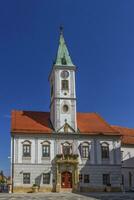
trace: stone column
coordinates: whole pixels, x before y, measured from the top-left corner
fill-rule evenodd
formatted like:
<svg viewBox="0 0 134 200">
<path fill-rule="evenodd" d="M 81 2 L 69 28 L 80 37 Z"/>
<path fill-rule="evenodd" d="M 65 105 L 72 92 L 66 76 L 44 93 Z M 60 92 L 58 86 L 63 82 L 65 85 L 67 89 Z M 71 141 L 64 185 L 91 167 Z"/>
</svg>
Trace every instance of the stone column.
<svg viewBox="0 0 134 200">
<path fill-rule="evenodd" d="M 61 180 L 60 168 L 60 164 L 57 164 L 57 173 L 56 186 L 56 192 L 60 192 L 61 185 L 61 181 L 60 178 Z"/>
<path fill-rule="evenodd" d="M 74 177 L 73 180 L 74 180 L 73 185 L 73 191 L 78 191 L 79 187 L 78 188 L 79 179 L 78 166 L 78 164 L 74 164 L 73 177 Z"/>
</svg>

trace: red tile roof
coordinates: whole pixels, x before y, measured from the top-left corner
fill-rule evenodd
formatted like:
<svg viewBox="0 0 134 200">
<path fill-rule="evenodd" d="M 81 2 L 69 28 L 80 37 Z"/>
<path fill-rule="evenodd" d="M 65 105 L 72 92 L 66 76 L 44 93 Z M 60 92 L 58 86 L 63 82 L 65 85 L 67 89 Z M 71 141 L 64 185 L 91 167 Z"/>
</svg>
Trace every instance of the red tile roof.
<svg viewBox="0 0 134 200">
<path fill-rule="evenodd" d="M 108 124 L 99 114 L 95 113 L 77 113 L 77 117 L 78 129 L 81 131 L 79 132 L 88 133 L 86 134 L 90 133 L 107 134 L 112 135 L 117 134 L 115 135 L 119 134 L 118 131 L 117 131 Z"/>
<path fill-rule="evenodd" d="M 43 134 L 48 133 L 52 133 L 53 129 L 52 131 L 51 124 L 49 119 L 50 117 L 50 113 L 48 112 L 44 112 L 24 111 L 12 111 L 12 115 L 11 130 L 12 133 L 24 133 L 28 134 L 29 133 L 41 133 Z M 77 113 L 77 118 L 78 128 L 80 132 L 81 133 L 90 134 L 94 134 L 113 135 L 120 135 L 120 133 L 113 128 L 106 122 L 105 122 L 103 118 L 101 118 L 98 114 L 94 113 Z"/>
<path fill-rule="evenodd" d="M 78 128 L 81 134 L 83 133 L 86 134 L 113 135 L 121 135 L 122 137 L 122 144 L 134 144 L 134 129 L 127 128 L 118 126 L 112 126 L 107 123 L 101 116 L 96 113 L 77 113 L 77 120 Z M 52 133 L 53 131 L 50 121 L 50 113 L 48 112 L 44 112 L 24 111 L 18 111 L 14 110 L 16 111 L 12 111 L 11 124 L 11 131 L 13 134 L 18 133 L 24 133 L 28 134 L 32 133 L 32 134 L 36 133 L 45 134 Z"/>
<path fill-rule="evenodd" d="M 49 124 L 49 113 L 47 112 L 43 112 L 25 111 L 12 111 L 11 124 L 11 132 L 15 133 L 19 132 L 20 133 L 51 133 L 52 131 Z"/>
<path fill-rule="evenodd" d="M 116 126 L 112 126 L 114 129 L 122 134 L 122 144 L 134 144 L 134 129 L 124 127 Z"/>
</svg>

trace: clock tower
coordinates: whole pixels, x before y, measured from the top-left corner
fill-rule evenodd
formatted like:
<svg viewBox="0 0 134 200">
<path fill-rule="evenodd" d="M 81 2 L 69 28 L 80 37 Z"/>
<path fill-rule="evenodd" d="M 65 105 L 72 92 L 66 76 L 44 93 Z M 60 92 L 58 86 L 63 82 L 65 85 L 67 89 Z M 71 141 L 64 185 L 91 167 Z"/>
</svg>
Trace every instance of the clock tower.
<svg viewBox="0 0 134 200">
<path fill-rule="evenodd" d="M 49 78 L 51 90 L 50 116 L 50 118 L 53 128 L 55 132 L 76 132 L 77 130 L 76 108 L 76 101 L 75 82 L 75 78 L 76 66 L 73 64 L 66 45 L 63 34 L 63 28 L 60 28 L 60 33 L 59 44 L 56 58 L 51 71 Z"/>
</svg>

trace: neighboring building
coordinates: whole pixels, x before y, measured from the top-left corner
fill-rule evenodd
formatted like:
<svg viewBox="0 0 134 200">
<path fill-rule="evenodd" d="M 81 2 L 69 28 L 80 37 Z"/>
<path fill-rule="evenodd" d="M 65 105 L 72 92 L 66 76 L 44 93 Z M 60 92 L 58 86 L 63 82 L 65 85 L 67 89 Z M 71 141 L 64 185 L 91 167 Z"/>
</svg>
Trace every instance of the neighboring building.
<svg viewBox="0 0 134 200">
<path fill-rule="evenodd" d="M 10 179 L 11 181 L 10 177 L 6 177 L 3 172 L 4 171 L 0 171 L 0 192 L 8 192 L 8 188 L 10 184 L 11 186 L 11 182 Z"/>
<path fill-rule="evenodd" d="M 7 183 L 8 178 L 4 175 L 3 171 L 0 171 L 0 184 L 5 183 Z"/>
<path fill-rule="evenodd" d="M 122 139 L 121 152 L 122 170 L 122 182 L 124 189 L 124 190 L 128 191 L 134 188 L 134 129 L 126 128 L 125 127 L 113 126 L 114 128 L 122 134 Z"/>
<path fill-rule="evenodd" d="M 39 185 L 41 191 L 85 191 L 102 191 L 106 190 L 106 186 L 111 186 L 111 191 L 121 191 L 122 174 L 121 149 L 126 153 L 126 151 L 131 151 L 132 146 L 121 146 L 123 128 L 119 129 L 115 127 L 110 126 L 101 116 L 96 113 L 78 113 L 76 107 L 75 75 L 76 71 L 76 67 L 73 63 L 69 54 L 63 35 L 61 30 L 58 50 L 56 59 L 49 76 L 51 91 L 50 113 L 48 112 L 20 111 L 12 111 L 11 138 L 12 170 L 12 176 L 13 192 L 30 192 L 33 184 Z M 127 172 L 128 168 L 123 166 L 123 174 L 126 175 L 126 179 L 128 179 Z M 133 173 L 132 166 L 129 168 L 131 173 Z M 133 184 L 131 179 L 131 181 L 131 187 Z"/>
</svg>

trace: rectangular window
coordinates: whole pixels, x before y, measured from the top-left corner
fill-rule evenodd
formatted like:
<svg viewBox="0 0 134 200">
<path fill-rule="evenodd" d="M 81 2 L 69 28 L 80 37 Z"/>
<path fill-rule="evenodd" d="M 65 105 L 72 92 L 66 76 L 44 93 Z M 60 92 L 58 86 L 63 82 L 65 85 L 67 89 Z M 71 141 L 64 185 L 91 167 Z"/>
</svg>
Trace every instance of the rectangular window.
<svg viewBox="0 0 134 200">
<path fill-rule="evenodd" d="M 124 177 L 123 173 L 121 177 L 122 179 L 122 185 L 124 185 Z"/>
<path fill-rule="evenodd" d="M 62 90 L 69 90 L 69 87 L 68 80 L 62 80 L 61 84 L 62 82 Z"/>
<path fill-rule="evenodd" d="M 103 159 L 108 159 L 109 157 L 109 147 L 107 146 L 101 146 L 102 158 Z"/>
<path fill-rule="evenodd" d="M 108 174 L 103 174 L 103 185 L 109 185 L 110 183 L 110 175 Z"/>
<path fill-rule="evenodd" d="M 30 184 L 30 173 L 23 173 L 23 184 Z"/>
<path fill-rule="evenodd" d="M 50 173 L 44 173 L 43 176 L 43 184 L 50 184 Z"/>
<path fill-rule="evenodd" d="M 24 143 L 23 148 L 23 157 L 31 157 L 31 145 L 25 145 Z"/>
<path fill-rule="evenodd" d="M 89 183 L 90 181 L 89 174 L 84 174 L 84 183 Z"/>
<path fill-rule="evenodd" d="M 50 157 L 50 145 L 42 145 L 42 157 Z"/>
<path fill-rule="evenodd" d="M 82 158 L 90 158 L 89 150 L 89 146 L 82 146 L 82 149 L 81 154 Z"/>
<path fill-rule="evenodd" d="M 81 174 L 79 174 L 79 182 L 82 182 L 83 178 L 83 175 Z"/>
<path fill-rule="evenodd" d="M 132 185 L 132 174 L 133 173 L 129 172 L 129 187 L 133 186 Z"/>
<path fill-rule="evenodd" d="M 121 161 L 123 161 L 123 155 L 124 151 L 121 151 Z"/>
<path fill-rule="evenodd" d="M 63 145 L 63 154 L 66 155 L 70 155 L 71 153 L 71 146 L 70 145 L 66 146 Z"/>
</svg>

